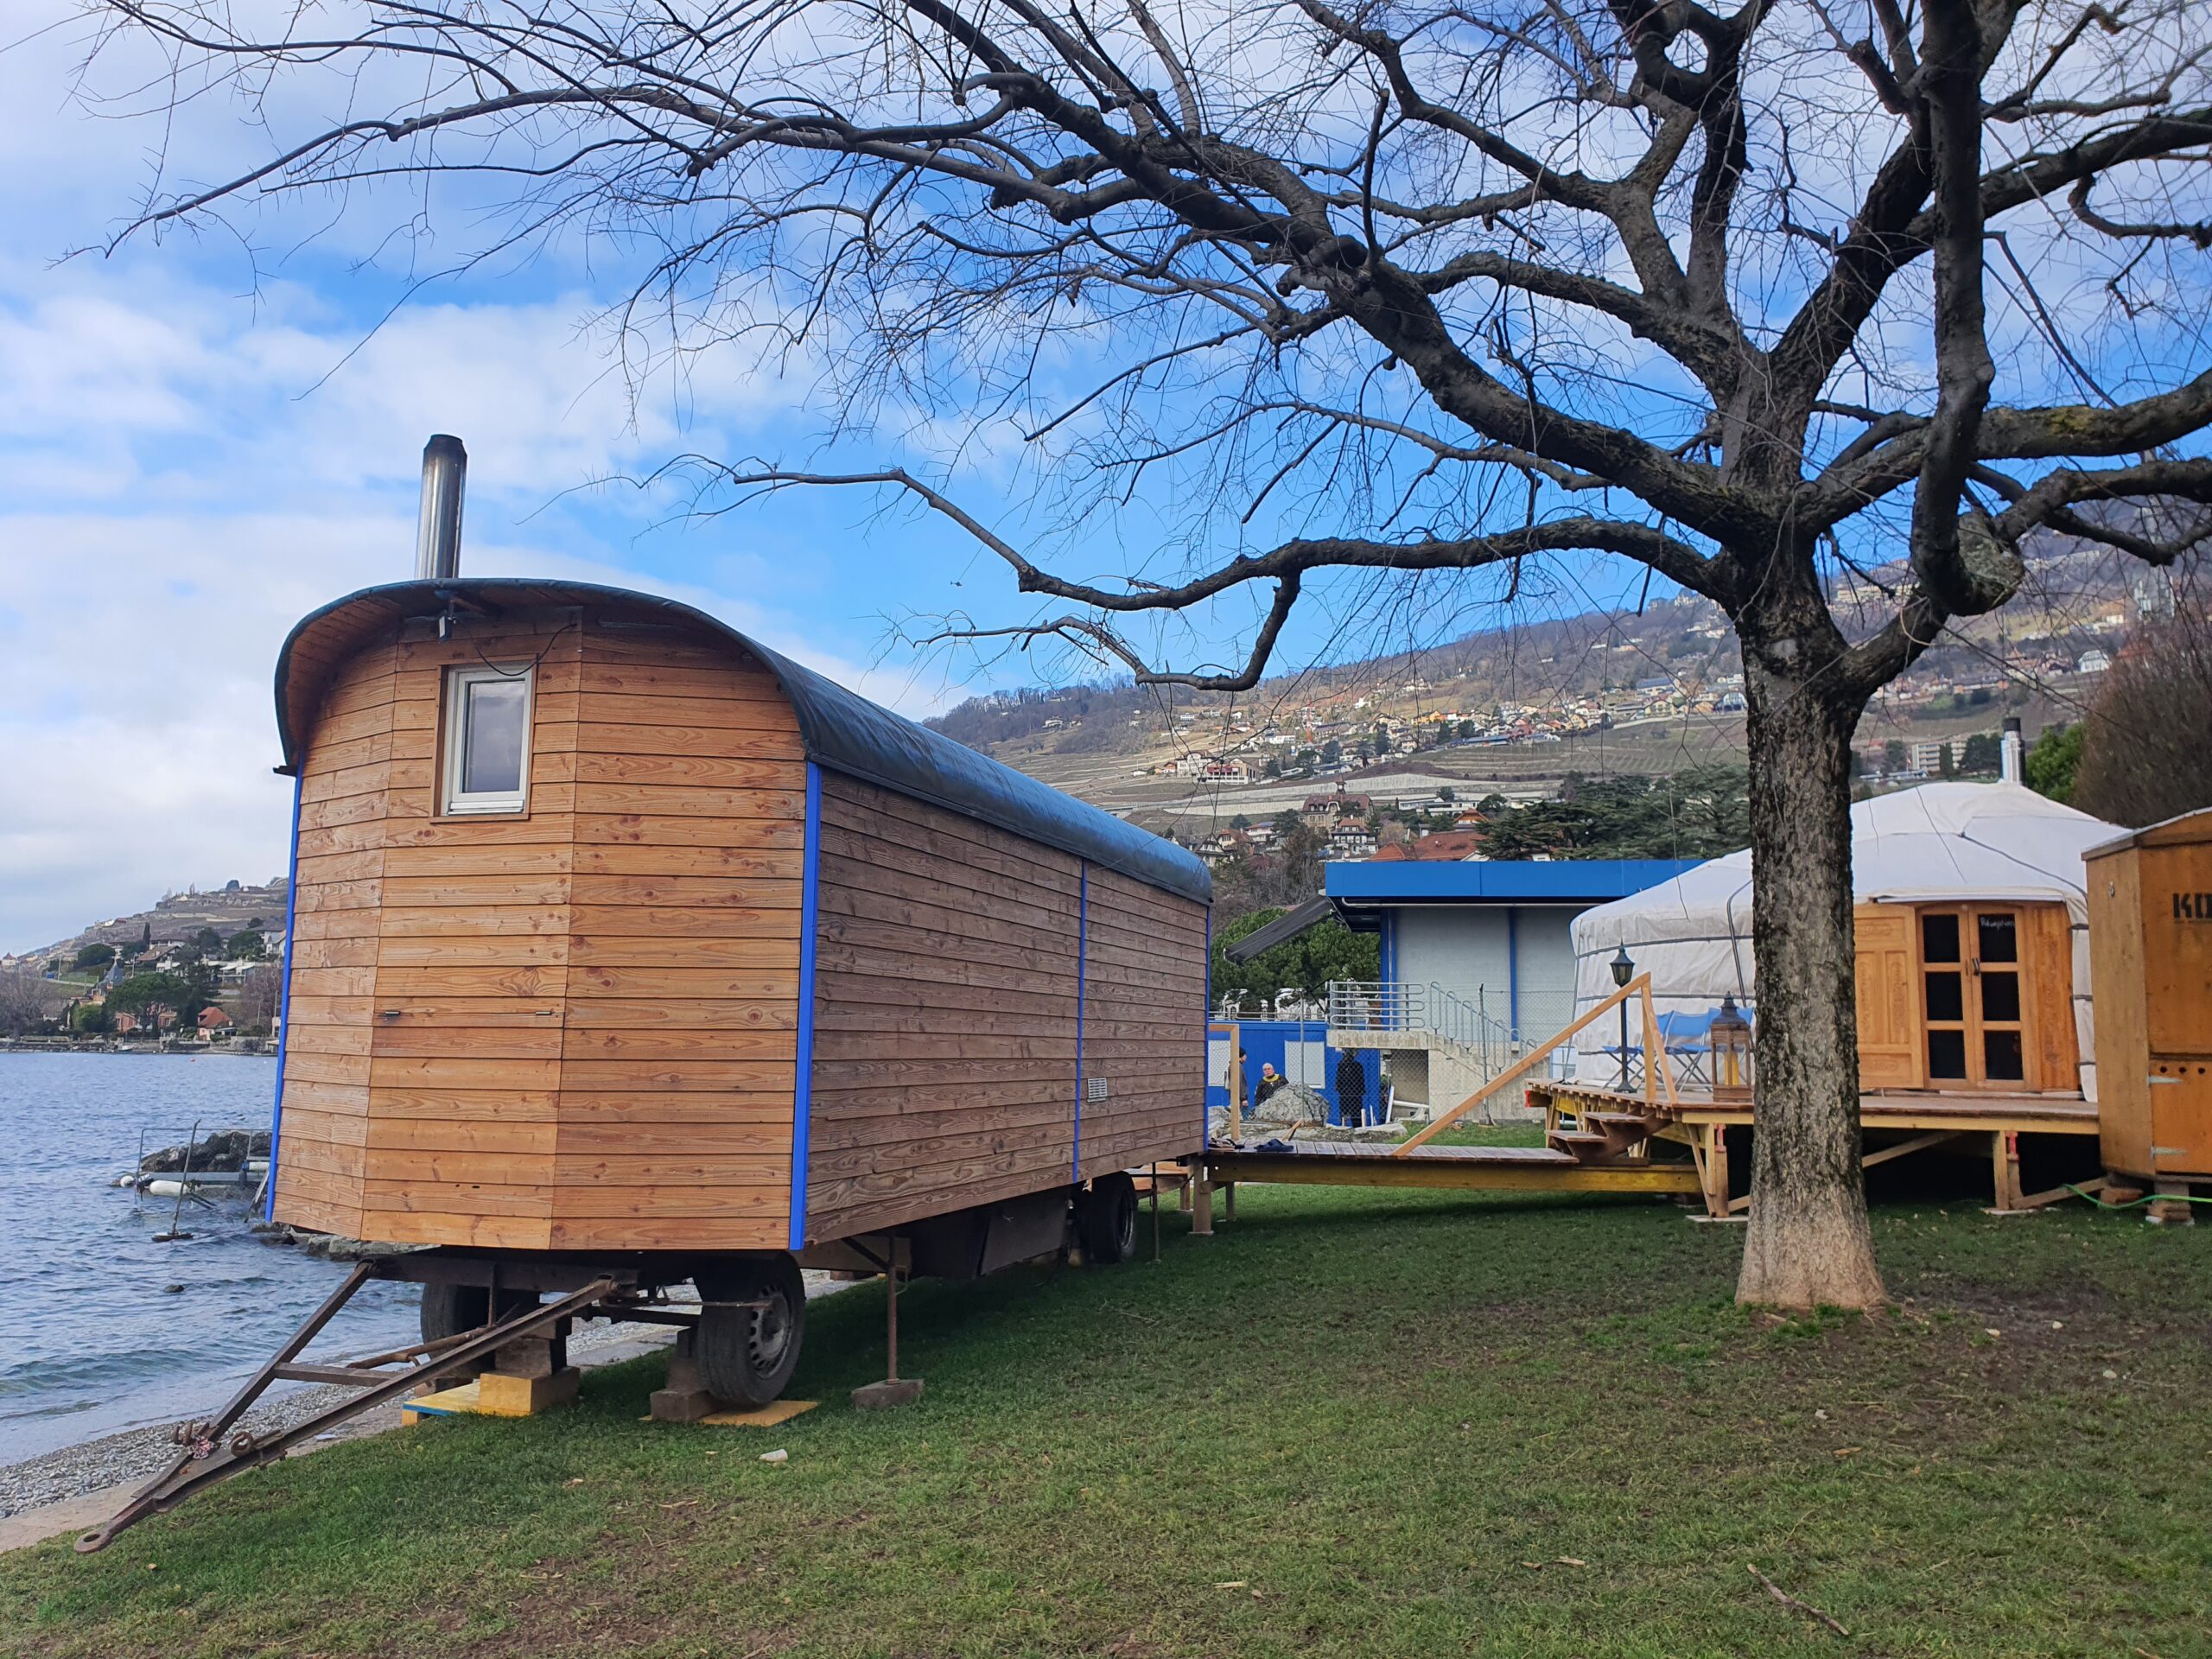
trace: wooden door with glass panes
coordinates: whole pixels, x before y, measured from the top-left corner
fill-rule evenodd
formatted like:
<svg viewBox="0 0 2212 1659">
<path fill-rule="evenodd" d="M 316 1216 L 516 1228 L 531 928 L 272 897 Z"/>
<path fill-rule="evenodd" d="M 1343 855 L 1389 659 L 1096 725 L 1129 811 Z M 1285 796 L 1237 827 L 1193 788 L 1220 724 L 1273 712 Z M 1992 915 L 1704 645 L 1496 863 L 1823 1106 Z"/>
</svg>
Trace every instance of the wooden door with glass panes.
<svg viewBox="0 0 2212 1659">
<path fill-rule="evenodd" d="M 1934 1089 L 1985 1088 L 1995 1090 L 2023 1090 L 2031 1087 L 2027 1029 L 2029 990 L 2024 982 L 2024 918 L 2019 906 L 1923 906 L 1920 912 L 1920 957 L 1927 1085 Z"/>
</svg>

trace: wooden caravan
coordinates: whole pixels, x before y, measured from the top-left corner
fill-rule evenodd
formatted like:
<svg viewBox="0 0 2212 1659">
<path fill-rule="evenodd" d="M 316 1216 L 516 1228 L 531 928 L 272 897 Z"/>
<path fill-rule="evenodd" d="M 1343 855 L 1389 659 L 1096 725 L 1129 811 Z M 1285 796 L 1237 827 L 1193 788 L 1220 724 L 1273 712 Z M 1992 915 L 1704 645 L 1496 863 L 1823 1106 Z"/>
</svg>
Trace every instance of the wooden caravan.
<svg viewBox="0 0 2212 1659">
<path fill-rule="evenodd" d="M 792 1255 L 872 1237 L 953 1271 L 1058 1244 L 1072 1203 L 1095 1255 L 1111 1255 L 1135 1211 L 1127 1168 L 1201 1148 L 1209 875 L 1189 854 L 901 719 L 682 605 L 605 588 L 532 581 L 427 580 L 365 590 L 305 619 L 286 643 L 276 683 L 285 768 L 298 779 L 296 863 L 272 1205 L 277 1219 L 345 1236 L 480 1252 L 645 1253 L 661 1279 L 731 1253 L 770 1261 L 778 1286 Z M 482 1282 L 443 1314 L 426 1301 L 426 1333 L 484 1307 Z"/>
<path fill-rule="evenodd" d="M 2168 820 L 2094 849 L 2086 855 L 2092 951 L 2097 991 L 2096 1047 L 2103 1158 L 2108 1169 L 2169 1187 L 2212 1180 L 2212 810 Z"/>
</svg>

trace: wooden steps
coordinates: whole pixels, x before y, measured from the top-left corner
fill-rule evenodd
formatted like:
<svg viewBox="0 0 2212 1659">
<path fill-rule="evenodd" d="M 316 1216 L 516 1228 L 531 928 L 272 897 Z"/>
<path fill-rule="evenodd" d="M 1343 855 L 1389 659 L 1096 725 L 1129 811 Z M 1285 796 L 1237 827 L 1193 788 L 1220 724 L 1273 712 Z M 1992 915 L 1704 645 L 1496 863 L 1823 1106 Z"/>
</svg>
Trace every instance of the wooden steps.
<svg viewBox="0 0 2212 1659">
<path fill-rule="evenodd" d="M 1582 1107 L 1572 1111 L 1573 1128 L 1554 1125 L 1547 1135 L 1549 1144 L 1582 1164 L 1598 1166 L 1643 1160 L 1637 1152 L 1666 1125 L 1669 1117 L 1662 1109 L 1625 1110 Z"/>
</svg>

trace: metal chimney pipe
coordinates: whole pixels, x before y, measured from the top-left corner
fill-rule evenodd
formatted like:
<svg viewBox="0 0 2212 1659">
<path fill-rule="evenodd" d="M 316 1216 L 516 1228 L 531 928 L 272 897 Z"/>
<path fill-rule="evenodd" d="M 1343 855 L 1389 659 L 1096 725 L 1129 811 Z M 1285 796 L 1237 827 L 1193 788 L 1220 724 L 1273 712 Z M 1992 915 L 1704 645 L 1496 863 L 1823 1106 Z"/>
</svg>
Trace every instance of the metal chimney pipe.
<svg viewBox="0 0 2212 1659">
<path fill-rule="evenodd" d="M 439 433 L 431 436 L 423 450 L 416 569 L 417 580 L 448 579 L 457 576 L 467 455 L 460 438 Z"/>
<path fill-rule="evenodd" d="M 2018 716 L 2006 716 L 2003 721 L 2000 741 L 2000 778 L 2005 782 L 2018 785 L 2023 781 L 2023 762 L 2024 747 L 2021 721 Z"/>
</svg>

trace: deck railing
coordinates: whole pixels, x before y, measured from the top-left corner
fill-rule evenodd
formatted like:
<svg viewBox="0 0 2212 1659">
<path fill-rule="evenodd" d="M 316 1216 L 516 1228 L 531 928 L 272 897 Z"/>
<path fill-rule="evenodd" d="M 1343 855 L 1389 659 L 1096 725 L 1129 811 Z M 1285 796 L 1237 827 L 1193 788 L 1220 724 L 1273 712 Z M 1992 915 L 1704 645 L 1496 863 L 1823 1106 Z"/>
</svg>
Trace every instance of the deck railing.
<svg viewBox="0 0 2212 1659">
<path fill-rule="evenodd" d="M 1332 1029 L 1398 1033 L 1426 1033 L 1446 1039 L 1487 1077 L 1516 1061 L 1523 1052 L 1520 1035 L 1511 1025 L 1491 1015 L 1482 991 L 1471 999 L 1433 982 L 1335 981 L 1328 984 L 1328 1023 Z"/>
</svg>

